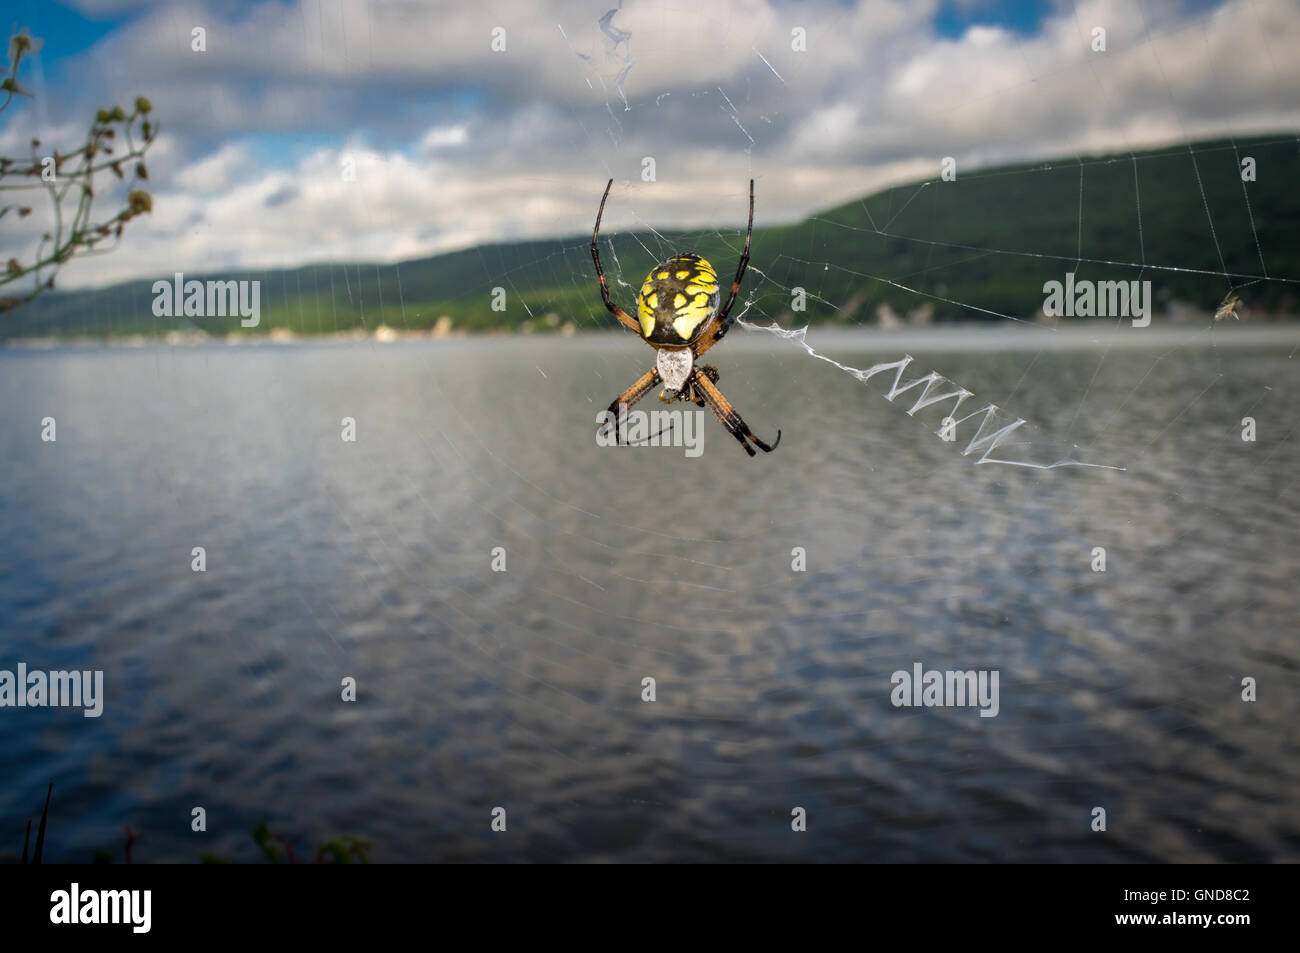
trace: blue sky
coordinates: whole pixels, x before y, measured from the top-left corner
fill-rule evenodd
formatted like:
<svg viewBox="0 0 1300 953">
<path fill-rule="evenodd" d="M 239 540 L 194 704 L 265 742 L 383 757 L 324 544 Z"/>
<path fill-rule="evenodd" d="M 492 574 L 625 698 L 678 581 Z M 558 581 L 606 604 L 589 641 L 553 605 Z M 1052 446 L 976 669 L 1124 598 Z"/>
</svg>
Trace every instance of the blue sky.
<svg viewBox="0 0 1300 953">
<path fill-rule="evenodd" d="M 139 13 L 139 9 L 126 5 L 115 9 L 111 7 L 99 10 L 81 10 L 64 3 L 47 0 L 9 0 L 14 20 L 30 29 L 33 34 L 47 38 L 49 45 L 46 55 L 53 59 L 82 52 Z M 932 20 L 937 35 L 955 39 L 971 25 L 1001 25 L 1024 35 L 1036 33 L 1052 4 L 1031 0 L 944 0 L 933 13 Z M 1211 5 L 1208 0 L 1201 5 Z"/>
<path fill-rule="evenodd" d="M 934 14 L 933 21 L 936 34 L 945 38 L 956 39 L 971 25 L 998 25 L 1027 36 L 1038 32 L 1049 10 L 1049 4 L 1027 0 L 1002 0 L 986 2 L 962 2 L 958 0 L 945 0 Z"/>
<path fill-rule="evenodd" d="M 267 267 L 331 259 L 398 260 L 493 241 L 578 234 L 589 226 L 592 183 L 618 180 L 610 227 L 725 227 L 743 213 L 743 185 L 752 174 L 762 182 L 768 222 L 792 221 L 897 182 L 933 176 L 940 157 L 955 156 L 963 170 L 998 162 L 1140 148 L 1215 135 L 1300 129 L 1300 76 L 1292 53 L 1300 44 L 1300 17 L 1292 0 L 1076 0 L 1054 3 L 911 0 L 742 0 L 701 6 L 693 0 L 624 0 L 611 22 L 631 38 L 615 45 L 598 25 L 615 0 L 535 0 L 532 4 L 347 0 L 248 2 L 117 0 L 10 0 L 10 19 L 46 43 L 21 78 L 39 96 L 0 117 L 0 155 L 21 154 L 30 138 L 75 143 L 95 108 L 149 95 L 163 132 L 148 158 L 155 213 L 132 229 L 128 251 L 85 261 L 65 272 L 65 287 L 203 266 Z M 19 254 L 46 225 L 37 215 L 0 233 L 0 254 Z M 206 50 L 191 50 L 191 30 L 206 30 Z M 508 48 L 493 51 L 489 34 L 504 28 Z M 658 163 L 653 184 L 640 176 L 647 156 Z M 1089 36 L 1104 27 L 1106 50 L 1091 49 Z"/>
<path fill-rule="evenodd" d="M 7 18 L 44 41 L 42 56 L 46 70 L 56 72 L 72 57 L 89 49 L 93 44 L 106 37 L 127 20 L 125 13 L 99 16 L 90 16 L 64 4 L 40 0 L 9 0 L 8 11 L 11 15 Z"/>
<path fill-rule="evenodd" d="M 139 8 L 128 5 L 117 8 L 81 10 L 64 3 L 47 0 L 11 0 L 14 21 L 29 28 L 32 34 L 46 38 L 46 63 L 55 70 L 60 59 L 81 53 L 141 12 Z M 931 20 L 937 36 L 951 39 L 958 38 L 969 27 L 975 25 L 998 25 L 1025 36 L 1035 34 L 1052 8 L 1052 4 L 1030 0 L 944 0 L 933 12 Z M 1212 5 L 1211 0 L 1202 0 L 1200 6 Z"/>
</svg>

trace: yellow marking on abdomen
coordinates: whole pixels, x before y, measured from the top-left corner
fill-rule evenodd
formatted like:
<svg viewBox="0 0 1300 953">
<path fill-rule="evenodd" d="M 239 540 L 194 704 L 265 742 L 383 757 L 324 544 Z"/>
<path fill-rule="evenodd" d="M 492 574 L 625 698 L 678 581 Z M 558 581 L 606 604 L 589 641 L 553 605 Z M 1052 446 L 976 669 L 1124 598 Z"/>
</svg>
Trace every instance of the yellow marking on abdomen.
<svg viewBox="0 0 1300 953">
<path fill-rule="evenodd" d="M 673 322 L 673 328 L 683 340 L 690 340 L 695 331 L 708 316 L 708 311 L 696 308 L 676 318 Z"/>
<path fill-rule="evenodd" d="M 649 338 L 654 328 L 655 322 L 655 311 L 648 304 L 645 298 L 639 300 L 638 317 L 642 332 L 643 337 Z"/>
</svg>

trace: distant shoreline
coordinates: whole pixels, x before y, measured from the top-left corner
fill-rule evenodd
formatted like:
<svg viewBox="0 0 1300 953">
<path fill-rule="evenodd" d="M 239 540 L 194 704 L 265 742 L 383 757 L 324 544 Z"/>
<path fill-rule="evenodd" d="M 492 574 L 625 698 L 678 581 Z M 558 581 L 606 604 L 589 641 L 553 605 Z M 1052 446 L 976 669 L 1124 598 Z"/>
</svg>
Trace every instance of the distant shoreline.
<svg viewBox="0 0 1300 953">
<path fill-rule="evenodd" d="M 1167 345 L 1180 341 L 1193 342 L 1203 337 L 1207 345 L 1257 345 L 1277 341 L 1300 341 L 1300 316 L 1215 324 L 1211 312 L 1198 314 L 1182 313 L 1177 320 L 1157 321 L 1147 328 L 1131 328 L 1128 321 L 1108 318 L 1069 319 L 1051 324 L 1033 321 L 1009 322 L 954 322 L 889 327 L 816 324 L 807 326 L 810 337 L 829 343 L 867 340 L 920 349 L 982 347 L 993 345 L 1011 350 L 1086 346 L 1104 337 L 1108 346 L 1122 341 L 1124 346 Z M 0 351 L 25 352 L 158 349 L 162 348 L 275 349 L 306 345 L 443 343 L 456 341 L 479 342 L 565 341 L 585 343 L 635 337 L 619 328 L 594 328 L 571 332 L 464 331 L 436 334 L 426 331 L 401 331 L 382 326 L 372 331 L 353 329 L 346 332 L 311 334 L 284 333 L 282 328 L 259 334 L 208 335 L 192 331 L 175 331 L 160 335 L 125 335 L 116 337 L 16 338 L 3 341 Z M 737 326 L 728 340 L 732 345 L 761 338 L 779 348 L 783 343 L 753 331 L 767 327 L 762 322 L 749 327 Z"/>
</svg>

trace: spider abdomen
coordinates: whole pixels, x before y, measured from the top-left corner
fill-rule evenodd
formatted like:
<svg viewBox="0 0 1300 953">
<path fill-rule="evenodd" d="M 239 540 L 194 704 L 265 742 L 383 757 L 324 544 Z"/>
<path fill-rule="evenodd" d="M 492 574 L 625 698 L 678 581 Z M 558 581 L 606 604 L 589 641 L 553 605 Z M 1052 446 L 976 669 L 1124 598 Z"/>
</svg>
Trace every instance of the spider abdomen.
<svg viewBox="0 0 1300 953">
<path fill-rule="evenodd" d="M 697 255 L 687 254 L 673 257 L 655 266 L 645 280 L 638 297 L 638 316 L 642 335 L 650 344 L 680 346 L 693 342 L 705 328 L 719 306 L 719 288 L 717 274 L 709 262 Z"/>
</svg>

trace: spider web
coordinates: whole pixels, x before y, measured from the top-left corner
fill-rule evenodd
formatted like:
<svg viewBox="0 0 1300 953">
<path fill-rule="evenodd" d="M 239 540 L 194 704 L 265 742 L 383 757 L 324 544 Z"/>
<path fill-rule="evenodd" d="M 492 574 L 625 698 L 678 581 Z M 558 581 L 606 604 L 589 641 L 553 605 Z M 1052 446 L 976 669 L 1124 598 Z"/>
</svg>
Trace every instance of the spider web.
<svg viewBox="0 0 1300 953">
<path fill-rule="evenodd" d="M 933 233 L 902 233 L 892 228 L 918 196 L 935 196 L 943 186 L 938 177 L 907 186 L 888 219 L 876 222 L 866 202 L 861 203 L 870 225 L 858 226 L 815 216 L 811 220 L 877 240 L 900 242 L 928 251 L 939 249 L 969 253 L 986 268 L 995 269 L 1000 261 L 1059 262 L 1084 276 L 1090 266 L 1102 281 L 1126 273 L 1121 280 L 1135 276 L 1138 281 L 1174 274 L 1204 279 L 1197 288 L 1199 299 L 1191 306 L 1202 308 L 1205 318 L 1198 327 L 1206 334 L 1187 338 L 1187 347 L 1200 347 L 1208 337 L 1211 348 L 1218 343 L 1212 324 L 1225 315 L 1213 313 L 1241 289 L 1260 291 L 1260 287 L 1291 292 L 1297 283 L 1295 277 L 1269 276 L 1245 182 L 1241 186 L 1241 207 L 1233 213 L 1244 211 L 1249 232 L 1233 236 L 1241 242 L 1249 242 L 1258 258 L 1258 272 L 1229 270 L 1199 169 L 1206 159 L 1189 146 L 1172 146 L 1162 155 L 1128 155 L 1134 169 L 1131 199 L 1136 216 L 1130 252 L 1125 258 L 1089 256 L 1084 249 L 1085 172 L 1101 163 L 1078 156 L 1045 164 L 1041 169 L 1012 173 L 1025 181 L 1032 197 L 1036 173 L 1049 172 L 1069 164 L 1077 166 L 1077 246 L 1075 255 L 967 244 Z M 1016 348 L 1030 351 L 1016 387 L 1023 384 L 1043 355 L 1059 345 L 1050 338 L 1068 329 L 1063 321 L 1056 326 L 1037 323 L 1029 315 L 1008 312 L 995 294 L 984 300 L 951 298 L 933 289 L 907 283 L 911 276 L 892 276 L 863 270 L 863 263 L 872 257 L 866 249 L 851 258 L 825 259 L 779 248 L 766 265 L 751 262 L 743 307 L 737 307 L 740 328 L 764 331 L 801 346 L 806 353 L 834 365 L 864 383 L 887 369 L 898 373 L 880 378 L 892 384 L 883 392 L 890 401 L 918 386 L 924 389 L 903 404 L 909 416 L 944 400 L 931 395 L 939 390 L 954 395 L 947 409 L 957 411 L 965 401 L 981 399 L 956 381 L 956 372 L 935 370 L 912 377 L 919 367 L 910 354 L 900 353 L 895 360 L 859 368 L 840 363 L 808 344 L 809 329 L 787 307 L 794 287 L 773 276 L 777 271 L 799 278 L 831 271 L 854 278 L 861 286 L 883 286 L 898 293 L 883 303 L 882 310 L 892 314 L 894 308 L 915 309 L 920 305 L 939 305 L 947 318 L 979 318 L 1026 325 L 1027 341 L 1017 337 Z M 1043 469 L 1074 467 L 1124 469 L 1115 463 L 1090 463 L 1075 458 L 1080 446 L 1069 439 L 1077 424 L 1087 424 L 1094 414 L 1112 418 L 1115 411 L 1097 407 L 1098 397 L 1093 386 L 1102 373 L 1109 349 L 1125 341 L 1119 332 L 1126 319 L 1122 316 L 1109 327 L 1098 329 L 1099 318 L 1088 331 L 1106 342 L 1090 382 L 1079 393 L 1065 432 L 1049 443 L 1026 436 L 1035 429 L 1031 422 L 987 400 L 972 416 L 973 404 L 967 406 L 963 424 L 975 417 L 974 432 L 961 435 L 962 454 L 978 462 Z M 1190 183 L 1184 212 L 1206 235 L 1205 253 L 1214 252 L 1206 267 L 1149 260 L 1143 230 L 1139 165 L 1185 150 L 1196 189 Z M 603 96 L 609 119 L 607 134 L 617 151 L 634 108 L 624 87 L 635 64 L 632 34 L 613 25 L 621 7 L 609 10 L 600 20 L 600 29 L 605 39 L 603 56 L 590 55 L 569 47 L 582 65 L 587 84 Z M 628 275 L 607 232 L 605 239 L 606 257 L 613 260 L 612 282 L 620 288 L 624 302 L 633 297 L 647 264 L 674 255 L 686 239 L 679 235 L 666 235 L 648 226 L 633 208 L 633 222 L 642 231 L 631 235 L 643 253 Z M 774 123 L 772 116 L 761 114 L 755 119 L 743 118 L 727 88 L 720 86 L 689 92 L 689 96 L 702 102 L 704 110 L 712 105 L 735 125 L 734 147 L 744 153 L 749 174 L 754 174 L 753 153 L 758 144 L 750 128 Z M 852 304 L 812 295 L 836 319 L 863 326 L 875 323 L 871 314 L 853 314 Z M 733 256 L 738 250 L 734 233 L 712 232 L 710 237 Z M 753 54 L 779 85 L 787 82 L 761 51 L 754 47 Z M 1161 350 L 1126 399 L 1132 399 L 1148 374 L 1172 352 Z M 654 193 L 655 184 L 632 183 L 632 191 Z M 1239 167 L 1242 155 L 1234 138 L 1227 141 Z M 586 280 L 585 269 L 569 275 L 569 281 L 580 284 Z M 1015 445 L 1021 455 L 994 455 L 1000 444 L 1004 451 Z M 655 108 L 674 92 L 666 90 L 652 98 Z M 941 416 L 939 433 L 959 418 Z M 652 109 L 648 95 L 635 107 L 643 112 Z M 605 321 L 601 312 L 587 316 L 598 325 Z M 1033 348 L 1034 334 L 1040 334 L 1043 350 Z M 1300 141 L 1284 139 L 1274 141 L 1291 148 Z M 1226 316 L 1239 321 L 1236 311 L 1227 311 Z M 990 173 L 976 171 L 974 178 L 986 177 Z M 1144 19 L 1143 26 L 1149 37 L 1151 27 Z M 560 34 L 570 42 L 561 25 Z"/>
</svg>

